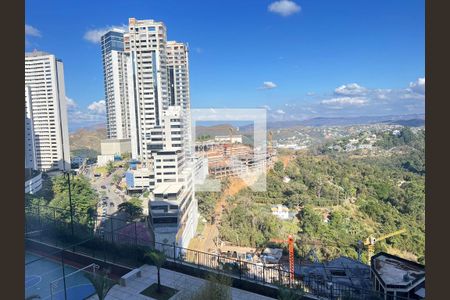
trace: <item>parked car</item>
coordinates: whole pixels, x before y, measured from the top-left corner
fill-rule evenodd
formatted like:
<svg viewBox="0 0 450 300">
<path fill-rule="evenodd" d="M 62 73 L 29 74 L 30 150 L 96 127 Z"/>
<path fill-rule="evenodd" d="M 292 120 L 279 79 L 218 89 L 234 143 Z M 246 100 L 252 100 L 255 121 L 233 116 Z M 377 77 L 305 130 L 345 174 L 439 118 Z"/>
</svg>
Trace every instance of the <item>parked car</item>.
<svg viewBox="0 0 450 300">
<path fill-rule="evenodd" d="M 101 186 L 102 189 L 106 189 L 106 186 L 104 185 Z"/>
<path fill-rule="evenodd" d="M 115 206 L 113 202 L 110 202 L 110 206 L 113 207 Z"/>
</svg>

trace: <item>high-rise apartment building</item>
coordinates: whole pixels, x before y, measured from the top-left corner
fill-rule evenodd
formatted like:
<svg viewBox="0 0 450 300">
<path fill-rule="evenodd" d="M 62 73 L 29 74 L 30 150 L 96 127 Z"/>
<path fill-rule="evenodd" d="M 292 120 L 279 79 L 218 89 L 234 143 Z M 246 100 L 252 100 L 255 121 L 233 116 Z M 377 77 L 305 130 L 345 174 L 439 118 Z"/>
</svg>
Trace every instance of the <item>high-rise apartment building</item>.
<svg viewBox="0 0 450 300">
<path fill-rule="evenodd" d="M 132 18 L 129 21 L 129 32 L 124 35 L 125 50 L 130 56 L 131 75 L 128 82 L 130 94 L 131 134 L 132 154 L 133 158 L 138 158 L 145 162 L 151 159 L 152 150 L 161 150 L 150 145 L 150 130 L 161 124 L 162 113 L 168 106 L 168 86 L 167 79 L 166 48 L 166 26 L 161 22 L 156 22 L 152 20 L 147 20 L 139 21 Z"/>
<path fill-rule="evenodd" d="M 172 41 L 168 41 L 166 46 L 167 50 L 167 63 L 169 86 L 169 101 L 171 105 L 181 106 L 184 112 L 190 112 L 190 92 L 188 47 L 183 43 Z M 190 113 L 186 113 L 184 117 L 184 128 L 185 140 L 190 140 L 191 134 L 191 128 Z M 191 155 L 191 147 L 190 143 L 184 143 L 184 149 L 187 154 Z"/>
<path fill-rule="evenodd" d="M 25 86 L 25 168 L 30 169 L 37 170 L 37 165 L 35 151 L 35 142 L 33 126 L 33 118 L 30 88 L 27 86 Z"/>
<path fill-rule="evenodd" d="M 153 174 L 149 178 L 149 188 L 154 193 L 149 202 L 150 210 L 150 218 L 156 241 L 163 243 L 175 243 L 186 248 L 190 240 L 194 235 L 198 221 L 197 202 L 194 196 L 191 158 L 187 149 L 190 149 L 191 137 L 189 133 L 190 126 L 189 122 L 190 110 L 188 64 L 187 46 L 181 43 L 167 41 L 166 27 L 163 23 L 152 20 L 139 20 L 129 18 L 129 31 L 124 34 L 124 51 L 129 57 L 128 79 L 131 145 L 133 158 L 141 161 L 143 167 L 152 170 Z"/>
<path fill-rule="evenodd" d="M 29 53 L 25 53 L 25 93 L 26 103 L 26 108 L 29 112 L 32 120 L 31 127 L 34 134 L 35 165 L 37 169 L 42 171 L 55 170 L 70 170 L 70 164 L 69 135 L 68 133 L 67 108 L 64 83 L 64 76 L 63 63 L 53 55 L 48 53 L 35 51 Z"/>
<path fill-rule="evenodd" d="M 101 43 L 104 77 L 105 100 L 106 104 L 107 130 L 107 135 L 108 139 L 128 139 L 130 136 L 130 119 L 128 93 L 128 77 L 129 57 L 124 51 L 124 44 L 123 39 L 124 31 L 119 29 L 112 29 L 101 37 Z"/>
</svg>

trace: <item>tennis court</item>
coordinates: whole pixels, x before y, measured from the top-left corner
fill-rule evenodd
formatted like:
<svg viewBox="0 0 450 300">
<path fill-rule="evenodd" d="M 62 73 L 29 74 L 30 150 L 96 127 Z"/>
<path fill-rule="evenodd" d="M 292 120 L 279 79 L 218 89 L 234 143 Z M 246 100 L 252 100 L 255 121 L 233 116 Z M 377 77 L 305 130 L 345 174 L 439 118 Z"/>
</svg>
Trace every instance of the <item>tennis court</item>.
<svg viewBox="0 0 450 300">
<path fill-rule="evenodd" d="M 64 300 L 66 295 L 68 300 L 75 300 L 84 299 L 95 293 L 94 288 L 85 276 L 89 269 L 85 271 L 74 268 L 65 264 L 64 267 L 66 287 L 66 292 L 64 292 L 63 270 L 61 262 L 26 251 L 25 254 L 25 293 L 26 297 L 33 295 L 37 295 L 44 299 Z"/>
</svg>

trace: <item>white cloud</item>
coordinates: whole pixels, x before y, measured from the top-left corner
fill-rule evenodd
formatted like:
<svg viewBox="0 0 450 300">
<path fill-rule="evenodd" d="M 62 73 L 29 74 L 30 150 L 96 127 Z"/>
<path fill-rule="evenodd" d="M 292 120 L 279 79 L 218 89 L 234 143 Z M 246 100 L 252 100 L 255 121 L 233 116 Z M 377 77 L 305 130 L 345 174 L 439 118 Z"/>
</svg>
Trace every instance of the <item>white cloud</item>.
<svg viewBox="0 0 450 300">
<path fill-rule="evenodd" d="M 277 85 L 273 82 L 269 81 L 265 81 L 264 83 L 263 81 L 263 87 L 262 85 L 261 89 L 272 89 L 277 87 Z"/>
<path fill-rule="evenodd" d="M 281 109 L 279 109 L 275 111 L 277 112 L 275 113 L 280 114 L 285 114 L 285 112 Z"/>
<path fill-rule="evenodd" d="M 424 95 L 425 93 L 425 78 L 418 78 L 416 81 L 412 82 L 410 82 L 409 86 L 409 90 L 415 93 Z"/>
<path fill-rule="evenodd" d="M 362 97 L 337 97 L 339 98 L 335 98 L 323 100 L 322 99 L 321 104 L 330 105 L 357 105 L 355 106 L 362 105 L 368 103 L 368 100 Z"/>
<path fill-rule="evenodd" d="M 105 100 L 98 100 L 100 101 L 95 101 L 88 106 L 88 110 L 89 110 L 97 114 L 105 114 L 106 112 L 106 104 Z"/>
<path fill-rule="evenodd" d="M 269 112 L 271 109 L 272 108 L 268 105 L 263 105 L 262 107 L 268 110 Z"/>
<path fill-rule="evenodd" d="M 28 36 L 40 37 L 42 36 L 40 31 L 36 28 L 30 25 L 25 24 L 25 35 Z"/>
<path fill-rule="evenodd" d="M 77 107 L 77 103 L 73 99 L 66 96 L 66 102 L 67 108 L 68 110 L 75 109 Z"/>
<path fill-rule="evenodd" d="M 351 84 L 346 84 L 339 87 L 334 90 L 335 95 L 352 96 L 363 95 L 367 93 L 367 89 L 366 88 L 361 86 L 356 83 L 349 83 Z"/>
<path fill-rule="evenodd" d="M 284 17 L 300 12 L 301 8 L 299 5 L 294 2 L 290 0 L 281 0 L 271 3 L 268 7 L 268 11 L 278 14 Z"/>
<path fill-rule="evenodd" d="M 88 41 L 95 44 L 100 43 L 101 39 L 101 35 L 102 36 L 109 31 L 113 29 L 125 30 L 129 29 L 127 25 L 121 25 L 117 26 L 107 26 L 102 28 L 98 28 L 89 30 L 84 34 L 83 38 Z"/>
</svg>

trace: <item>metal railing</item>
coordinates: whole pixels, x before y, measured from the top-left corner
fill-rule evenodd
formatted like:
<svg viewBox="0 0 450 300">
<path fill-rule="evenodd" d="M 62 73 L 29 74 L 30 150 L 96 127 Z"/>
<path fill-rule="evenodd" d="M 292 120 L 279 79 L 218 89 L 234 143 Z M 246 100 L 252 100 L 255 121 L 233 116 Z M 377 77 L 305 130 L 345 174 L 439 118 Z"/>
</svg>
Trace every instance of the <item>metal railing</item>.
<svg viewBox="0 0 450 300">
<path fill-rule="evenodd" d="M 26 226 L 27 238 L 59 247 L 70 246 L 71 251 L 106 261 L 123 265 L 132 268 L 140 267 L 144 262 L 144 253 L 155 249 L 164 252 L 168 260 L 174 262 L 177 266 L 185 264 L 195 268 L 214 271 L 234 278 L 270 286 L 291 288 L 306 294 L 312 295 L 326 299 L 385 299 L 384 295 L 374 291 L 329 281 L 320 276 L 300 276 L 296 274 L 292 280 L 288 269 L 280 265 L 271 265 L 243 260 L 237 258 L 180 247 L 174 244 L 167 244 L 155 242 L 149 234 L 147 220 L 135 221 L 125 221 L 119 218 L 108 216 L 88 215 L 75 211 L 74 216 L 75 224 L 73 237 L 70 231 L 68 210 L 41 205 L 31 205 L 26 207 Z M 391 299 L 400 300 L 407 299 L 397 296 Z"/>
</svg>

